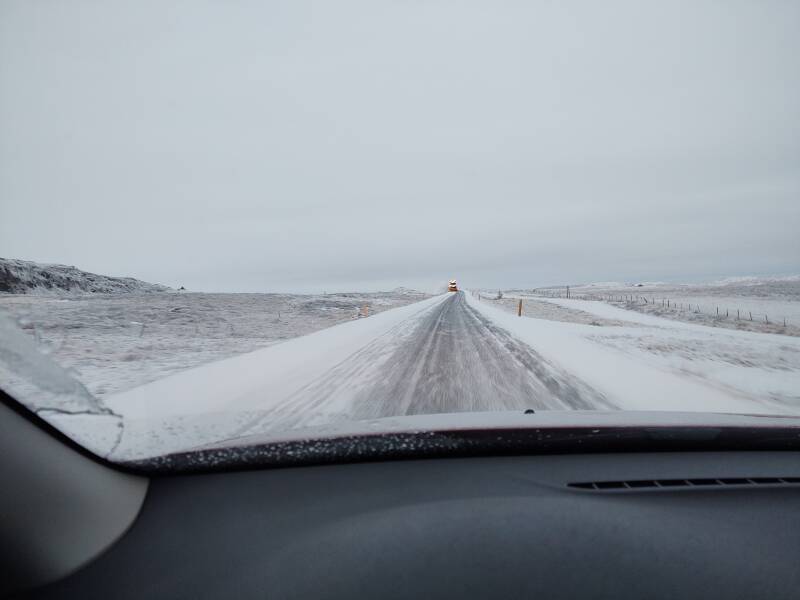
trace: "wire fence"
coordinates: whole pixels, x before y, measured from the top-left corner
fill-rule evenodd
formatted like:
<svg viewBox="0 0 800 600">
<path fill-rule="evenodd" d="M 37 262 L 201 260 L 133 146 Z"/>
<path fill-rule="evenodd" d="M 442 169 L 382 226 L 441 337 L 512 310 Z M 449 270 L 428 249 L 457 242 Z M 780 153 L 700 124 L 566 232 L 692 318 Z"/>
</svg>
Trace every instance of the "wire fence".
<svg viewBox="0 0 800 600">
<path fill-rule="evenodd" d="M 562 289 L 552 290 L 534 290 L 528 293 L 533 296 L 552 298 L 591 300 L 624 305 L 628 308 L 644 308 L 649 312 L 667 312 L 684 313 L 709 316 L 716 320 L 728 320 L 757 322 L 785 327 L 796 324 L 789 321 L 785 316 L 756 312 L 738 307 L 732 307 L 711 303 L 690 302 L 686 299 L 663 297 L 659 297 L 654 294 L 630 293 L 623 294 L 617 293 L 574 293 L 567 287 Z"/>
</svg>

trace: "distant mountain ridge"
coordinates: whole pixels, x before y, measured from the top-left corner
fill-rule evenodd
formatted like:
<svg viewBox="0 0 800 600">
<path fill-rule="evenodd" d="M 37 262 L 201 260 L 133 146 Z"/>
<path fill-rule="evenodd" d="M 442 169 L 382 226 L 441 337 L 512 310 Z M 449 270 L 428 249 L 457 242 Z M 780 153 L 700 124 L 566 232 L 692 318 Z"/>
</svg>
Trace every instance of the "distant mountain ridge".
<svg viewBox="0 0 800 600">
<path fill-rule="evenodd" d="M 83 271 L 75 267 L 57 264 L 45 264 L 16 259 L 0 258 L 0 293 L 25 294 L 95 293 L 100 294 L 133 293 L 148 293 L 170 291 L 169 287 L 163 285 L 150 283 L 127 277 L 112 277 Z"/>
</svg>

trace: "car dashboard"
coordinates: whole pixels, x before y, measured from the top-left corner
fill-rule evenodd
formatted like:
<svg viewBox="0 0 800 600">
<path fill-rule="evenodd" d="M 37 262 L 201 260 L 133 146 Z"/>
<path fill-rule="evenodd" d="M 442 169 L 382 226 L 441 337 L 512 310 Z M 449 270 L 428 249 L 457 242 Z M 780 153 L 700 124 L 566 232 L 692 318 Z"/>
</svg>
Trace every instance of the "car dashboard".
<svg viewBox="0 0 800 600">
<path fill-rule="evenodd" d="M 542 597 L 547 598 L 796 598 L 800 589 L 800 456 L 791 451 L 657 452 L 482 457 L 375 462 L 152 477 L 140 514 L 126 533 L 104 553 L 72 575 L 22 595 L 31 598 L 405 598 L 414 597 L 465 598 Z"/>
</svg>

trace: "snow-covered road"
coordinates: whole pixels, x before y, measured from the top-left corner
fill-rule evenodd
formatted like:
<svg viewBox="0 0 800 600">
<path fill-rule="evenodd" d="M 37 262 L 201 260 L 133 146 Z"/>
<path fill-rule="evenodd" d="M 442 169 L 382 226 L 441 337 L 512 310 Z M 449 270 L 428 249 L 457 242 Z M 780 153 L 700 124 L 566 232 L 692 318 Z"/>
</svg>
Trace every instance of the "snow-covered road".
<svg viewBox="0 0 800 600">
<path fill-rule="evenodd" d="M 354 407 L 355 418 L 372 418 L 386 416 L 495 410 L 538 409 L 607 409 L 615 407 L 600 394 L 569 373 L 549 362 L 531 348 L 491 321 L 466 302 L 464 291 L 453 294 L 420 319 L 412 335 L 397 348 L 377 384 L 362 392 L 362 402 Z"/>
<path fill-rule="evenodd" d="M 614 409 L 614 405 L 579 379 L 548 361 L 528 346 L 494 324 L 466 301 L 464 292 L 459 292 L 412 316 L 386 335 L 376 338 L 297 391 L 284 403 L 243 429 L 242 433 L 283 429 L 340 421 L 424 414 L 535 409 Z"/>
<path fill-rule="evenodd" d="M 141 458 L 243 436 L 284 433 L 308 427 L 343 427 L 348 423 L 414 415 L 492 411 L 551 410 L 665 410 L 787 414 L 799 412 L 791 390 L 796 388 L 798 372 L 792 365 L 795 356 L 800 356 L 800 339 L 706 328 L 631 313 L 635 319 L 649 319 L 647 324 L 622 323 L 627 311 L 615 310 L 614 314 L 590 324 L 517 317 L 461 292 L 441 296 L 340 325 L 253 352 L 194 368 L 107 398 L 106 404 L 124 419 L 123 435 L 113 454 L 117 458 Z M 772 395 L 734 383 L 712 355 L 702 377 L 682 363 L 671 362 L 635 346 L 635 339 L 655 337 L 663 344 L 711 344 L 715 339 L 723 350 L 733 343 L 777 347 L 787 366 L 780 371 L 739 365 L 735 368 L 754 371 L 764 390 L 776 390 Z M 627 343 L 614 345 L 607 341 L 623 336 Z"/>
</svg>

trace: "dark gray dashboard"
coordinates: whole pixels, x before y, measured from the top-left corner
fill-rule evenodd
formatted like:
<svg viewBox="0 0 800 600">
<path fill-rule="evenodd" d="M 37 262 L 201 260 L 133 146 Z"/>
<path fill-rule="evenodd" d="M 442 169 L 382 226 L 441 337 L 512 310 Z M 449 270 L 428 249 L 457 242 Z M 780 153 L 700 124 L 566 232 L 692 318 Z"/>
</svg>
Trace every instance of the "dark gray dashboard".
<svg viewBox="0 0 800 600">
<path fill-rule="evenodd" d="M 800 454 L 787 452 L 713 452 L 589 454 L 401 461 L 153 477 L 141 513 L 129 532 L 97 560 L 73 575 L 31 594 L 34 598 L 498 598 L 519 597 L 566 598 L 798 598 L 800 594 Z M 587 482 L 663 482 L 641 487 L 591 485 Z"/>
</svg>

